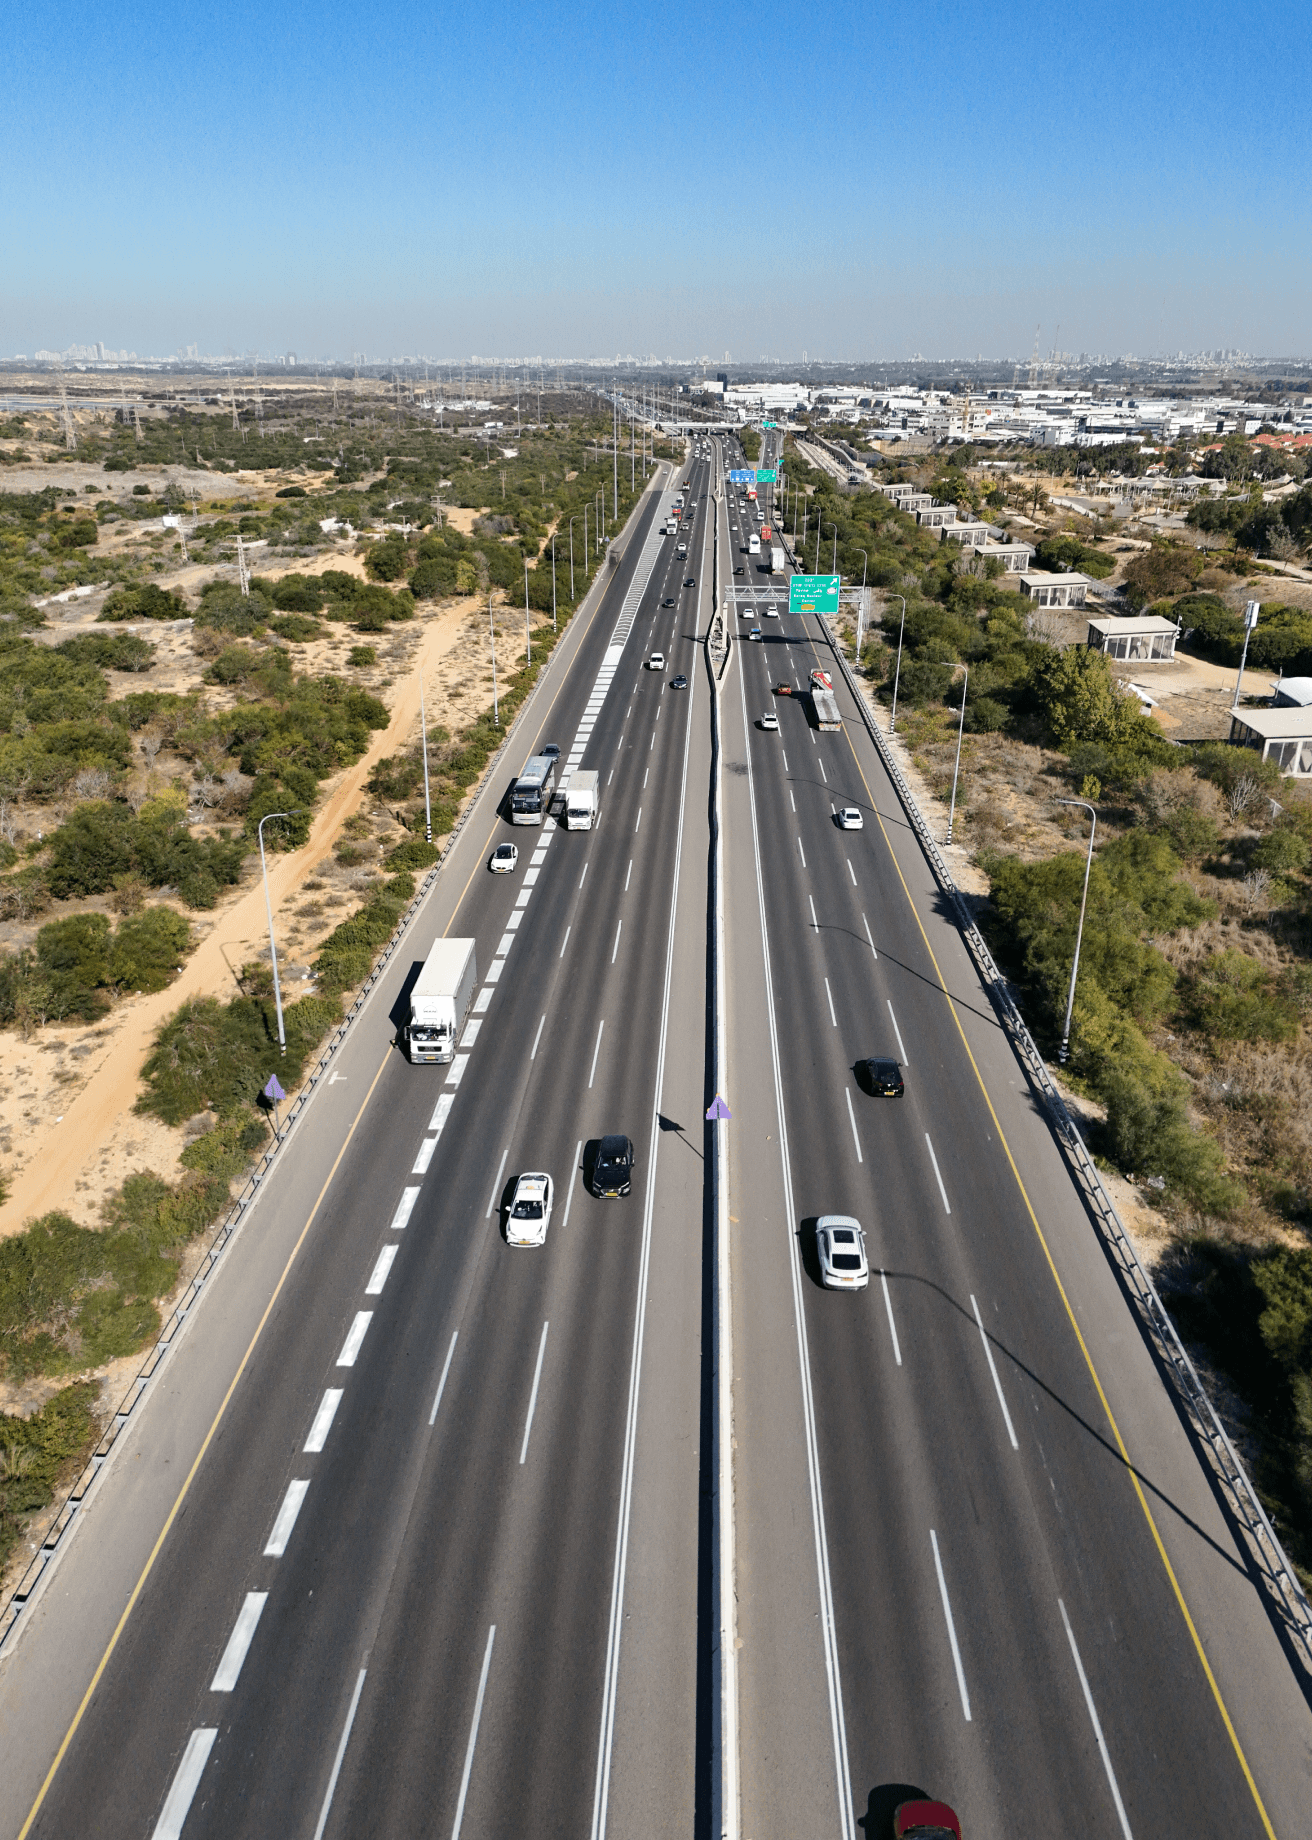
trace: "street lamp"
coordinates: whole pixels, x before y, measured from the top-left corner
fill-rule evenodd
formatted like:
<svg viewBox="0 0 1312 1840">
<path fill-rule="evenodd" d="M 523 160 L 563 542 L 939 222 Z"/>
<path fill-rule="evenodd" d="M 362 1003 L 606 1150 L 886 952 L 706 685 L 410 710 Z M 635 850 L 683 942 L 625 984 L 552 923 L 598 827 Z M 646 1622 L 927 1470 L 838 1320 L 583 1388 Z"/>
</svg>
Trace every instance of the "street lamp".
<svg viewBox="0 0 1312 1840">
<path fill-rule="evenodd" d="M 864 598 L 866 590 L 866 580 L 868 565 L 867 552 L 862 548 L 863 562 L 863 577 L 861 591 L 861 597 L 858 603 L 856 643 L 856 662 L 859 668 L 860 662 L 862 615 L 864 607 Z"/>
<path fill-rule="evenodd" d="M 423 678 L 422 667 L 420 673 L 421 715 L 421 737 L 425 798 L 425 840 L 431 845 L 432 841 L 429 768 Z"/>
<path fill-rule="evenodd" d="M 964 725 L 964 715 L 966 703 L 966 691 L 968 683 L 968 666 L 961 665 L 964 672 L 962 698 L 950 809 L 950 814 L 945 843 L 950 846 L 953 831 L 959 767 Z M 957 661 L 939 661 L 955 670 Z"/>
<path fill-rule="evenodd" d="M 527 559 L 525 559 L 524 566 L 525 600 L 526 654 L 526 665 L 531 663 L 531 645 L 530 622 L 529 593 L 529 576 Z"/>
<path fill-rule="evenodd" d="M 889 727 L 890 735 L 895 729 L 897 700 L 906 610 L 906 601 L 904 596 L 898 595 L 902 605 L 902 613 L 899 631 L 899 639 L 892 706 Z"/>
<path fill-rule="evenodd" d="M 552 565 L 553 587 L 553 604 L 552 608 L 553 618 L 553 635 L 557 630 L 557 604 L 556 581 L 556 564 L 555 541 L 556 534 L 553 530 L 552 539 Z"/>
<path fill-rule="evenodd" d="M 269 813 L 262 817 L 257 827 L 257 834 L 261 859 L 269 934 L 280 1052 L 284 1057 L 286 1051 L 284 1026 L 273 924 L 271 901 L 267 873 L 267 865 L 263 840 L 263 826 L 272 818 L 289 818 L 294 815 L 306 815 L 304 808 L 295 808 L 290 811 Z"/>
<path fill-rule="evenodd" d="M 1062 1037 L 1059 1052 L 1059 1064 L 1065 1066 L 1068 1056 L 1069 1042 L 1076 985 L 1091 868 L 1097 817 L 1096 810 L 1092 804 L 1082 800 L 1063 799 L 1056 802 L 1067 805 L 1078 806 L 1088 811 L 1091 816 L 1091 827 L 1072 971 Z"/>
<path fill-rule="evenodd" d="M 833 559 L 831 572 L 837 574 L 836 552 L 838 531 L 836 524 L 833 527 Z"/>
<path fill-rule="evenodd" d="M 574 563 L 573 538 L 572 531 L 575 518 L 571 517 L 569 521 L 570 567 L 571 592 L 570 597 L 572 605 L 575 599 Z"/>
<path fill-rule="evenodd" d="M 489 628 L 494 696 L 494 726 L 499 727 L 499 714 L 496 670 L 495 647 L 495 633 L 492 610 L 492 590 L 489 589 Z"/>
</svg>

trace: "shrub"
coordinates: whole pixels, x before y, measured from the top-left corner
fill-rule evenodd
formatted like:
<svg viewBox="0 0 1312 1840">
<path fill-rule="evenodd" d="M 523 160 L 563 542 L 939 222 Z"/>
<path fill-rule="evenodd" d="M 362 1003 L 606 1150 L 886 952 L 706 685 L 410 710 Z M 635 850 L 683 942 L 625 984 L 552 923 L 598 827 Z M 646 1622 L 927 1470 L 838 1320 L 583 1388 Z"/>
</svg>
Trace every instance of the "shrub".
<svg viewBox="0 0 1312 1840">
<path fill-rule="evenodd" d="M 1155 540 L 1150 549 L 1135 556 L 1127 566 L 1124 579 L 1124 593 L 1129 604 L 1137 609 L 1164 597 L 1186 594 L 1194 585 L 1203 567 L 1203 558 L 1191 547 Z"/>
<path fill-rule="evenodd" d="M 286 1056 L 279 1055 L 275 1004 L 241 996 L 224 1005 L 209 997 L 187 1001 L 158 1031 L 155 1045 L 141 1072 L 146 1089 L 136 1108 L 178 1125 L 202 1110 L 213 1110 L 224 1118 L 234 1116 L 243 1106 L 255 1104 L 271 1073 L 277 1072 L 286 1085 L 299 1080 L 305 1056 L 340 1014 L 335 1004 L 309 997 L 284 1008 Z"/>
<path fill-rule="evenodd" d="M 390 852 L 384 860 L 385 866 L 395 871 L 409 871 L 428 868 L 438 860 L 439 852 L 436 846 L 428 843 L 424 838 L 416 835 L 407 839 Z"/>
<path fill-rule="evenodd" d="M 347 664 L 356 668 L 364 668 L 376 664 L 378 656 L 376 648 L 368 645 L 358 645 L 351 648 L 347 656 Z"/>
<path fill-rule="evenodd" d="M 105 669 L 129 672 L 140 672 L 151 668 L 156 655 L 156 646 L 134 634 L 109 635 L 81 634 L 60 644 L 56 649 L 61 655 Z"/>
<path fill-rule="evenodd" d="M 111 623 L 142 619 L 173 620 L 186 617 L 187 607 L 181 596 L 173 592 L 167 591 L 152 582 L 140 586 L 116 590 L 109 598 L 97 619 Z M 149 488 L 133 488 L 139 492 Z"/>
<path fill-rule="evenodd" d="M 1105 579 L 1114 572 L 1114 559 L 1071 535 L 1057 535 L 1040 540 L 1036 548 L 1034 561 L 1041 570 L 1057 573 L 1082 572 L 1097 579 Z"/>
<path fill-rule="evenodd" d="M 90 1021 L 103 1014 L 109 1003 L 102 987 L 108 982 L 110 931 L 108 919 L 97 912 L 72 915 L 42 927 L 36 937 L 36 961 L 49 986 L 48 1016 L 56 1021 L 75 1015 Z"/>
<path fill-rule="evenodd" d="M 364 566 L 371 580 L 389 582 L 401 579 L 406 570 L 407 556 L 405 543 L 400 536 L 390 536 L 369 546 L 364 556 Z"/>
<path fill-rule="evenodd" d="M 186 919 L 167 907 L 157 905 L 143 909 L 121 922 L 113 938 L 108 961 L 108 980 L 119 989 L 154 992 L 166 987 L 191 949 L 191 929 Z"/>
<path fill-rule="evenodd" d="M 29 1516 L 50 1504 L 62 1474 L 81 1465 L 89 1455 L 97 1437 L 94 1410 L 98 1388 L 92 1383 L 84 1382 L 61 1389 L 40 1410 L 25 1418 L 15 1414 L 0 1414 L 0 1571 L 22 1535 Z"/>
<path fill-rule="evenodd" d="M 457 559 L 444 557 L 421 560 L 410 576 L 410 587 L 416 599 L 437 599 L 454 595 L 457 590 Z"/>
<path fill-rule="evenodd" d="M 283 610 L 302 613 L 317 613 L 322 607 L 328 595 L 320 580 L 300 574 L 293 573 L 283 577 L 273 585 L 271 597 L 274 607 Z"/>
<path fill-rule="evenodd" d="M 315 620 L 300 614 L 290 614 L 270 619 L 269 628 L 280 638 L 290 643 L 304 643 L 326 636 L 325 629 Z"/>
<path fill-rule="evenodd" d="M 284 499 L 307 496 L 306 488 L 299 485 L 290 485 L 278 490 L 274 495 L 280 499 Z"/>
</svg>

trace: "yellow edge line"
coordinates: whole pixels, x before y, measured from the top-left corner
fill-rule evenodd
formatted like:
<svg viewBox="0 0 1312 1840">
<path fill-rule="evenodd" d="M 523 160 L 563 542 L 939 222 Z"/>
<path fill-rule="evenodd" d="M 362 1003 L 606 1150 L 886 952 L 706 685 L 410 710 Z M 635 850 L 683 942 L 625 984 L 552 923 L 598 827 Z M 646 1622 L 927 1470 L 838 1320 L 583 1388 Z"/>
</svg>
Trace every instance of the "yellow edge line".
<svg viewBox="0 0 1312 1840">
<path fill-rule="evenodd" d="M 245 1370 L 330 1185 L 391 1055 L 384 1057 L 281 1274 L 201 1446 L 161 1530 L 19 1834 L 18 1840 L 26 1839 L 126 1625 Z"/>
<path fill-rule="evenodd" d="M 147 1580 L 265 1326 L 273 1308 L 390 1056 L 384 1057 L 301 1232 L 210 1427 L 154 1545 L 19 1834 L 18 1840 L 26 1839 Z M 562 691 L 569 672 L 565 674 L 539 724 L 539 733 Z M 596 617 L 614 578 L 613 574 L 606 580 L 588 623 Z M 452 913 L 457 913 L 479 864 L 477 860 Z"/>
<path fill-rule="evenodd" d="M 952 999 L 859 760 L 850 732 L 844 729 L 849 748 L 936 975 L 1033 1226 L 1120 1453 L 1222 1719 L 1267 1835 L 1276 1840 L 1276 1835 L 1191 1614 L 1070 1301 L 967 1038 L 957 1008 Z"/>
</svg>

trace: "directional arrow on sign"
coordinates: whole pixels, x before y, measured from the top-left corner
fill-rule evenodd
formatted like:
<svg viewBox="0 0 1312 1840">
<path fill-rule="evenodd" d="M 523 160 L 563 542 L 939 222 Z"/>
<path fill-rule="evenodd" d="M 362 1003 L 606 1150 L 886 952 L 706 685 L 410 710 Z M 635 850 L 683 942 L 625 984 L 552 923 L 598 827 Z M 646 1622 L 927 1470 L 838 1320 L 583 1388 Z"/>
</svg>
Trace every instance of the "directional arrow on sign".
<svg viewBox="0 0 1312 1840">
<path fill-rule="evenodd" d="M 732 1115 L 725 1101 L 717 1094 L 712 1104 L 704 1114 L 707 1121 L 731 1120 Z"/>
</svg>

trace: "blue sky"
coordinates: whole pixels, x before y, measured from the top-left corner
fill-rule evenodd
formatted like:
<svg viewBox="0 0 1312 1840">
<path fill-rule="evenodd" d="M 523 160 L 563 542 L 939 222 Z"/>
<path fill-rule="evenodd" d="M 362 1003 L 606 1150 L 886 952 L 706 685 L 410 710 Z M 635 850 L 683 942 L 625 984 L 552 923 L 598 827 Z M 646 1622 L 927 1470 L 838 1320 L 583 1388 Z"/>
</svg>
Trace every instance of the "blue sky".
<svg viewBox="0 0 1312 1840">
<path fill-rule="evenodd" d="M 582 5 L 567 14 L 487 0 L 473 6 L 250 4 L 37 7 L 21 0 L 6 13 L 6 105 L 0 121 L 0 356 L 89 340 L 160 354 L 194 341 L 204 351 L 463 356 L 659 354 L 844 359 L 1028 354 L 1038 323 L 1043 348 L 1134 353 L 1233 346 L 1268 355 L 1312 352 L 1312 194 L 1306 100 L 1312 65 L 1312 12 L 1291 4 L 1100 0 L 877 0 L 807 9 Z"/>
</svg>

